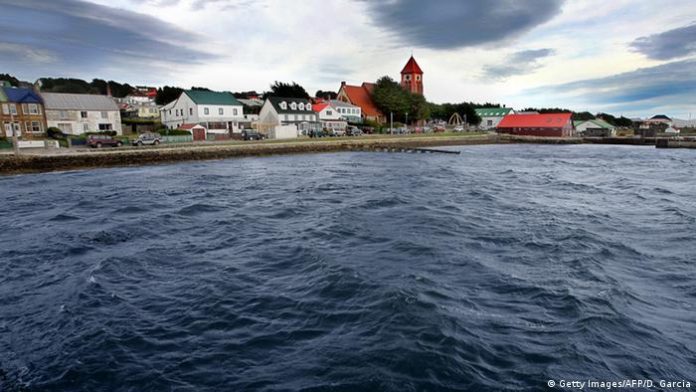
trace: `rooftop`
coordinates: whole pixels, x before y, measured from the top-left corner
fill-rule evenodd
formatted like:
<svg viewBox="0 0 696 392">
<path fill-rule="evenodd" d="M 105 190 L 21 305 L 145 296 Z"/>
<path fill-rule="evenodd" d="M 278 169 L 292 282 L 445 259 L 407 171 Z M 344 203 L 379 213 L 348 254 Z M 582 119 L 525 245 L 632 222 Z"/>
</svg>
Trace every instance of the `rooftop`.
<svg viewBox="0 0 696 392">
<path fill-rule="evenodd" d="M 190 97 L 196 104 L 201 105 L 220 105 L 241 106 L 241 104 L 231 93 L 227 92 L 218 92 L 203 90 L 186 90 L 184 93 Z"/>
<path fill-rule="evenodd" d="M 572 113 L 550 113 L 548 114 L 510 114 L 504 117 L 498 126 L 500 128 L 561 128 L 567 125 L 571 121 Z"/>
<path fill-rule="evenodd" d="M 113 98 L 105 95 L 77 94 L 57 93 L 43 93 L 42 95 L 44 99 L 46 110 L 87 110 L 110 111 L 118 111 L 119 109 Z"/>
<path fill-rule="evenodd" d="M 508 115 L 512 110 L 512 108 L 478 108 L 480 109 L 475 109 L 476 113 L 481 117 L 502 117 Z"/>
</svg>

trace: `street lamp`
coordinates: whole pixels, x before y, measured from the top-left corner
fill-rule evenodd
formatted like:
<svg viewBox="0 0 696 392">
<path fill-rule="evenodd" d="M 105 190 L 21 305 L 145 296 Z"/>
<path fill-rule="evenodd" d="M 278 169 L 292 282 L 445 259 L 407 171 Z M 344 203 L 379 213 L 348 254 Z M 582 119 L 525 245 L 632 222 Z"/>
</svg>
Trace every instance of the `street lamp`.
<svg viewBox="0 0 696 392">
<path fill-rule="evenodd" d="M 408 124 L 409 126 L 408 119 L 408 111 L 407 113 L 406 111 L 405 116 L 406 129 L 408 129 Z"/>
</svg>

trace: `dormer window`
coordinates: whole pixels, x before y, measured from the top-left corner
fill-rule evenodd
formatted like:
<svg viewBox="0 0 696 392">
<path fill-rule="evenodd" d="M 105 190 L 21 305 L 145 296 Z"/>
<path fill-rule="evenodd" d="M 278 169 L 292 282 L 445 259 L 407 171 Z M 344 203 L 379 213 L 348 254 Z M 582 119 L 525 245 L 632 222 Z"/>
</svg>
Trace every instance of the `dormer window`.
<svg viewBox="0 0 696 392">
<path fill-rule="evenodd" d="M 291 110 L 297 110 L 297 104 L 294 102 L 293 101 L 290 105 Z"/>
<path fill-rule="evenodd" d="M 283 101 L 279 105 L 282 110 L 287 110 L 287 103 Z"/>
<path fill-rule="evenodd" d="M 300 103 L 299 106 L 299 110 L 305 110 L 305 106 L 304 103 Z"/>
</svg>

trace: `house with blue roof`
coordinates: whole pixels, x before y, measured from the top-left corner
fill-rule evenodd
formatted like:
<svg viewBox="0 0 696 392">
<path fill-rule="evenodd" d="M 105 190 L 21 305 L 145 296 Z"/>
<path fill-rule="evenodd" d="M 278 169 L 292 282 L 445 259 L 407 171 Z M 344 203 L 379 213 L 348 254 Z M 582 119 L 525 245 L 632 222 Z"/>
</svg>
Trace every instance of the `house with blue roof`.
<svg viewBox="0 0 696 392">
<path fill-rule="evenodd" d="M 5 137 L 13 137 L 13 130 L 18 137 L 24 136 L 29 138 L 33 135 L 39 136 L 45 133 L 46 129 L 46 121 L 43 98 L 32 89 L 13 87 L 6 84 L 0 87 L 0 136 Z"/>
</svg>

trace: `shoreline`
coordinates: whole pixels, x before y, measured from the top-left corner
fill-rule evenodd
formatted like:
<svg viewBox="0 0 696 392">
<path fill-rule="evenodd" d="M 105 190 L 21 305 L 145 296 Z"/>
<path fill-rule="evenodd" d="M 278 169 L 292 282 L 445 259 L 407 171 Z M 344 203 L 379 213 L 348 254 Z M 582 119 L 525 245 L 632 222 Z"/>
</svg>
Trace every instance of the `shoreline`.
<svg viewBox="0 0 696 392">
<path fill-rule="evenodd" d="M 578 138 L 556 138 L 522 137 L 490 134 L 486 135 L 422 136 L 372 136 L 353 139 L 349 138 L 333 139 L 249 142 L 241 142 L 221 144 L 210 144 L 137 148 L 90 150 L 46 150 L 35 152 L 24 152 L 18 157 L 11 154 L 0 154 L 0 175 L 8 175 L 112 167 L 123 167 L 172 163 L 177 162 L 225 159 L 243 157 L 351 151 L 361 151 L 386 148 L 409 148 L 466 145 L 507 144 L 580 144 L 597 142 Z M 602 144 L 617 144 L 613 141 Z M 627 140 L 623 144 L 634 144 Z"/>
</svg>

